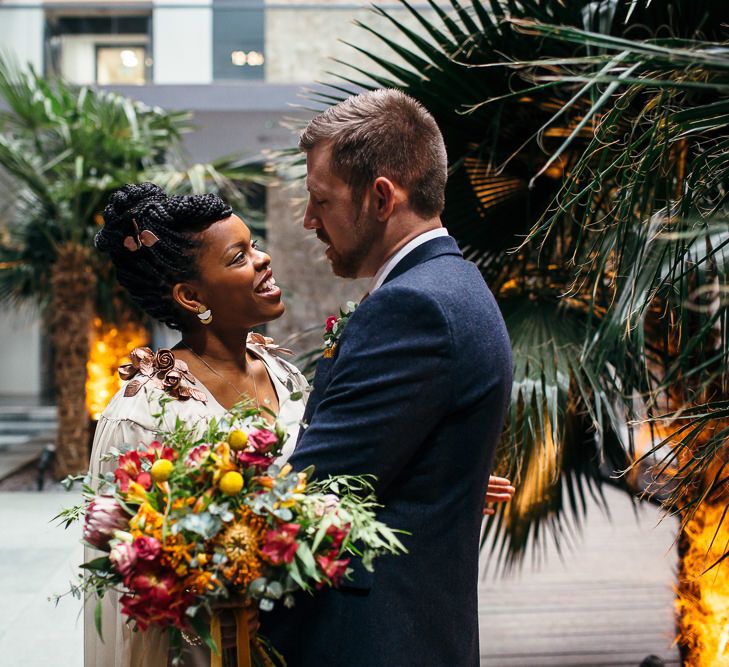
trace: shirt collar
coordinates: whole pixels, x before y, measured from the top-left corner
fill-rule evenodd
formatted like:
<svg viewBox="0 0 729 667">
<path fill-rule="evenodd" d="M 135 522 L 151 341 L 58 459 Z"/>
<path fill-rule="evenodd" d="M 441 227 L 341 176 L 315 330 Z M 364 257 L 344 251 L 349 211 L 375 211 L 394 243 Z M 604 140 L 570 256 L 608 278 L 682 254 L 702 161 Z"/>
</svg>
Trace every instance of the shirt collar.
<svg viewBox="0 0 729 667">
<path fill-rule="evenodd" d="M 437 237 L 448 236 L 448 231 L 443 227 L 424 232 L 412 239 L 404 246 L 385 262 L 375 275 L 369 288 L 368 293 L 370 294 L 381 287 L 388 276 L 396 266 L 401 261 L 411 252 L 421 245 Z"/>
</svg>

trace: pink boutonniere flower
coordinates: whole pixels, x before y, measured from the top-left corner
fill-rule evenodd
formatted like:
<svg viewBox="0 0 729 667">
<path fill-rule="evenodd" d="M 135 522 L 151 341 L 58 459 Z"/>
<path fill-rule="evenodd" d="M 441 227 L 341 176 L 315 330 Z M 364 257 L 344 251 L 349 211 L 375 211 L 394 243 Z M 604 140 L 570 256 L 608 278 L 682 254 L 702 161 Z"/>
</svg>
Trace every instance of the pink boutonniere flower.
<svg viewBox="0 0 729 667">
<path fill-rule="evenodd" d="M 344 308 L 340 309 L 339 316 L 333 315 L 327 318 L 325 326 L 324 339 L 325 342 L 323 354 L 324 358 L 331 358 L 333 357 L 341 335 L 349 319 L 356 309 L 358 304 L 354 302 L 348 302 Z"/>
</svg>

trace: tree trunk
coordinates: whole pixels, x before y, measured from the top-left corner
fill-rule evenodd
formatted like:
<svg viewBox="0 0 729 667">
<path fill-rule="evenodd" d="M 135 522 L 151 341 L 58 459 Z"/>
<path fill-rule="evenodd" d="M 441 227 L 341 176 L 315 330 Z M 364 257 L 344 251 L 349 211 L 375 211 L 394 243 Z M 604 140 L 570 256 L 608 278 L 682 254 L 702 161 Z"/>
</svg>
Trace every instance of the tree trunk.
<svg viewBox="0 0 729 667">
<path fill-rule="evenodd" d="M 69 243 L 59 247 L 57 258 L 52 270 L 51 285 L 51 301 L 49 305 L 50 335 L 53 350 L 58 414 L 58 434 L 56 440 L 56 454 L 54 464 L 54 476 L 59 479 L 71 474 L 82 474 L 88 469 L 88 443 L 89 417 L 85 402 L 86 367 L 89 354 L 90 337 L 95 309 L 96 277 L 90 266 L 90 249 Z"/>
</svg>

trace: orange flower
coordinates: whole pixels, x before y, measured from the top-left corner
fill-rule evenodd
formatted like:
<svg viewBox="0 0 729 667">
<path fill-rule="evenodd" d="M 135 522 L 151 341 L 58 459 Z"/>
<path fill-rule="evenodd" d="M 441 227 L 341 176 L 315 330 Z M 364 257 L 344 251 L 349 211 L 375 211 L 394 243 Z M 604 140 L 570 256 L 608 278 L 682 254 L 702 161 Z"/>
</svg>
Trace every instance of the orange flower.
<svg viewBox="0 0 729 667">
<path fill-rule="evenodd" d="M 160 531 L 164 520 L 163 515 L 155 510 L 147 502 L 143 502 L 139 507 L 135 516 L 130 521 L 130 531 L 133 535 L 144 534 L 151 535 Z"/>
<path fill-rule="evenodd" d="M 223 568 L 223 574 L 230 582 L 244 588 L 260 576 L 262 563 L 261 556 L 261 549 L 266 526 L 266 522 L 264 518 L 254 514 L 250 509 L 244 507 L 239 510 L 239 519 L 233 523 L 216 539 L 216 543 L 228 559 Z"/>
<path fill-rule="evenodd" d="M 190 590 L 194 594 L 201 595 L 214 590 L 219 586 L 219 582 L 212 572 L 196 569 L 192 569 L 185 581 L 185 588 Z"/>
</svg>

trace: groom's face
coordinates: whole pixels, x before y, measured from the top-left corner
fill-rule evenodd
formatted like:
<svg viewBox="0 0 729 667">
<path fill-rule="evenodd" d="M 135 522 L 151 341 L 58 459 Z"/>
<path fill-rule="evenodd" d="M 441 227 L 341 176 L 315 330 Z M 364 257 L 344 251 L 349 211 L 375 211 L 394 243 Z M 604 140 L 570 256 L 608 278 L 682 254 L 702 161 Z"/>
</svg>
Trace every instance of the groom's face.
<svg viewBox="0 0 729 667">
<path fill-rule="evenodd" d="M 331 265 L 333 272 L 338 276 L 350 278 L 365 277 L 368 258 L 375 244 L 379 228 L 370 212 L 369 198 L 366 193 L 361 202 L 355 202 L 350 186 L 330 169 L 331 147 L 326 143 L 316 146 L 307 153 L 307 187 L 309 195 L 304 221 L 304 227 L 315 232 L 318 239 L 326 245 L 325 254 Z"/>
</svg>

